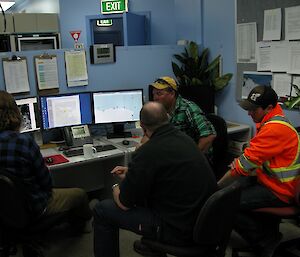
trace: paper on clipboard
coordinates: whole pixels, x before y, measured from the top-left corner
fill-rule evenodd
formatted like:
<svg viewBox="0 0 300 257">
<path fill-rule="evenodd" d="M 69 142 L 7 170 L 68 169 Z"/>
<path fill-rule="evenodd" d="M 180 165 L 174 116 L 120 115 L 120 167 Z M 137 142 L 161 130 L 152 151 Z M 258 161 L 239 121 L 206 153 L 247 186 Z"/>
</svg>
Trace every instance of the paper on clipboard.
<svg viewBox="0 0 300 257">
<path fill-rule="evenodd" d="M 29 92 L 30 90 L 28 75 L 26 58 L 20 58 L 16 60 L 4 59 L 3 60 L 3 67 L 5 83 L 6 91 L 10 93 L 16 93 Z"/>
<path fill-rule="evenodd" d="M 59 88 L 57 61 L 57 60 L 56 56 L 41 56 L 35 58 L 35 64 L 37 79 L 38 86 L 39 90 L 50 89 Z"/>
<path fill-rule="evenodd" d="M 84 86 L 88 84 L 87 64 L 86 63 L 86 55 L 84 50 L 78 51 L 73 51 L 66 51 L 65 54 L 66 70 L 67 80 L 67 84 L 69 87 L 80 86 Z"/>
</svg>

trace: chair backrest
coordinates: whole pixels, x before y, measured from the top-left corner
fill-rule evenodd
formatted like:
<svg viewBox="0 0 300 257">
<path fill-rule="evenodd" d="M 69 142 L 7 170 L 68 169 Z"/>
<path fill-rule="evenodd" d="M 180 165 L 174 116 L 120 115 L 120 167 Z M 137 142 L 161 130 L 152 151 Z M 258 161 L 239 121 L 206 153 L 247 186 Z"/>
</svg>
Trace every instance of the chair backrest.
<svg viewBox="0 0 300 257">
<path fill-rule="evenodd" d="M 211 113 L 206 115 L 207 119 L 211 122 L 214 127 L 216 131 L 217 135 L 214 141 L 213 142 L 213 158 L 212 162 L 213 169 L 217 179 L 221 178 L 225 173 L 228 169 L 227 164 L 228 166 L 228 143 L 227 126 L 225 120 L 221 117 Z"/>
<path fill-rule="evenodd" d="M 5 225 L 14 228 L 20 229 L 25 227 L 29 224 L 30 220 L 30 214 L 27 201 L 26 200 L 26 192 L 23 180 L 13 175 L 4 169 L 0 169 L 0 207 L 1 205 L 0 214 L 0 222 Z"/>
<path fill-rule="evenodd" d="M 197 219 L 194 229 L 193 237 L 195 242 L 200 245 L 210 246 L 217 250 L 221 252 L 225 252 L 230 236 L 231 232 L 233 228 L 233 223 L 240 204 L 240 198 L 241 190 L 240 185 L 237 181 L 228 186 L 215 192 L 214 194 L 209 197 L 205 204 L 202 208 Z"/>
</svg>

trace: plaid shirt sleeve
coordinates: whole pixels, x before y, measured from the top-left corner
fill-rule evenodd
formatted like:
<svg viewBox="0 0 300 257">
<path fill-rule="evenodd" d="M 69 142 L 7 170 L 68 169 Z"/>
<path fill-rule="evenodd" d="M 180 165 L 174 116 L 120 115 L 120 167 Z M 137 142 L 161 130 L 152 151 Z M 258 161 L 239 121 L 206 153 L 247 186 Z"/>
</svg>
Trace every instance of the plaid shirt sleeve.
<svg viewBox="0 0 300 257">
<path fill-rule="evenodd" d="M 42 189 L 46 191 L 51 191 L 52 189 L 52 179 L 49 171 L 46 165 L 45 164 L 38 145 L 36 144 L 34 140 L 32 140 L 31 142 L 30 140 L 29 148 L 30 158 L 32 161 L 32 166 L 33 170 L 36 180 L 40 187 Z"/>
<path fill-rule="evenodd" d="M 204 113 L 199 106 L 194 103 L 183 98 L 180 95 L 177 97 L 175 109 L 170 121 L 177 128 L 184 132 L 188 135 L 193 138 L 193 139 L 197 144 L 201 137 L 205 137 L 210 135 L 214 135 L 216 134 L 215 130 L 213 126 L 206 118 Z"/>
<path fill-rule="evenodd" d="M 204 137 L 211 135 L 215 135 L 216 133 L 214 128 L 212 124 L 207 119 L 204 114 L 198 106 L 190 105 L 188 109 L 186 110 L 186 114 L 189 121 L 192 126 L 197 133 L 199 138 Z"/>
</svg>

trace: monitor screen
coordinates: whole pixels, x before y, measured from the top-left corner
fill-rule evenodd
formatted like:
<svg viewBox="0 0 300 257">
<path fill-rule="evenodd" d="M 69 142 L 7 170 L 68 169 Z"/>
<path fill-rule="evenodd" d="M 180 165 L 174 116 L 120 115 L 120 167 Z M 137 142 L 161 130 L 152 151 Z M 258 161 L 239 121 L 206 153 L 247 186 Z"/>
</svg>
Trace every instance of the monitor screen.
<svg viewBox="0 0 300 257">
<path fill-rule="evenodd" d="M 91 97 L 91 93 L 72 93 L 74 94 L 63 95 L 41 96 L 40 99 L 40 104 L 42 119 L 43 128 L 48 129 L 62 127 L 77 125 L 91 124 L 92 122 Z"/>
<path fill-rule="evenodd" d="M 136 89 L 134 90 L 106 91 L 100 92 L 96 92 L 92 93 L 93 97 L 94 115 L 95 123 L 118 123 L 138 121 L 139 119 L 139 113 L 143 105 L 143 93 L 142 89 Z"/>
<path fill-rule="evenodd" d="M 37 125 L 37 99 L 38 98 L 34 97 L 32 98 L 28 98 L 20 99 L 16 100 L 16 104 L 18 105 L 20 112 L 22 116 L 22 120 L 20 132 L 22 133 L 25 132 L 29 132 L 34 131 L 40 129 Z"/>
</svg>

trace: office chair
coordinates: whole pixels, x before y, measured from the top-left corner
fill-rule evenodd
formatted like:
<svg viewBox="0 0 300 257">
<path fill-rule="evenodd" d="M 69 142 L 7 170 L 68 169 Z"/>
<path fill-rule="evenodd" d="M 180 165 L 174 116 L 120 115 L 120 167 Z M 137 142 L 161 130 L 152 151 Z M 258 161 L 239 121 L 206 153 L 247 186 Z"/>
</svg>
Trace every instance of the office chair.
<svg viewBox="0 0 300 257">
<path fill-rule="evenodd" d="M 141 238 L 141 244 L 151 249 L 151 250 L 182 257 L 224 257 L 226 248 L 230 237 L 236 212 L 239 208 L 240 196 L 240 186 L 238 182 L 235 182 L 230 185 L 216 192 L 210 196 L 200 211 L 195 225 L 193 231 L 193 242 L 188 246 L 174 246 L 155 241 L 145 238 Z"/>
<path fill-rule="evenodd" d="M 42 217 L 32 221 L 31 213 L 27 199 L 27 191 L 22 180 L 3 169 L 0 169 L 0 207 L 1 205 L 0 214 L 0 257 L 7 257 L 13 254 L 16 254 L 16 244 L 21 243 L 23 247 L 23 257 L 40 257 L 44 256 L 42 252 L 41 248 L 37 242 L 38 237 L 55 225 L 61 223 L 67 219 L 67 215 L 63 213 L 47 217 Z"/>
<path fill-rule="evenodd" d="M 227 126 L 225 121 L 223 118 L 212 113 L 208 114 L 206 114 L 206 118 L 211 122 L 215 129 L 217 134 L 212 144 L 213 148 L 212 167 L 214 172 L 217 179 L 218 180 L 225 174 L 228 169 L 229 160 L 228 155 L 228 143 Z"/>
<path fill-rule="evenodd" d="M 295 200 L 293 205 L 286 207 L 269 207 L 254 209 L 253 212 L 262 214 L 263 215 L 267 215 L 280 219 L 281 221 L 284 219 L 291 220 L 295 220 L 299 227 L 300 207 L 300 179 L 298 179 L 295 196 Z M 300 257 L 300 234 L 299 237 L 285 241 L 280 242 L 279 246 L 276 248 L 276 252 L 281 256 L 290 257 Z M 237 248 L 232 250 L 232 257 L 239 257 L 239 252 L 251 252 L 253 249 L 245 248 Z"/>
</svg>

